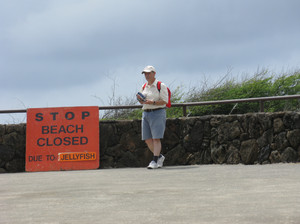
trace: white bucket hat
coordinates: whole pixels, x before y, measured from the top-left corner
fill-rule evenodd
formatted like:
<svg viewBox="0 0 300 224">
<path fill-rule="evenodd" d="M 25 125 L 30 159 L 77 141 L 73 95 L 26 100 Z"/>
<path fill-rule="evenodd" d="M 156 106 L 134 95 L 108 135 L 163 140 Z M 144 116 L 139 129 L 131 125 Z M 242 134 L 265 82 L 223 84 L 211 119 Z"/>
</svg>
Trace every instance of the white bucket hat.
<svg viewBox="0 0 300 224">
<path fill-rule="evenodd" d="M 145 73 L 146 72 L 156 72 L 155 68 L 154 67 L 149 65 L 150 66 L 146 66 L 143 70 L 141 74 Z"/>
</svg>

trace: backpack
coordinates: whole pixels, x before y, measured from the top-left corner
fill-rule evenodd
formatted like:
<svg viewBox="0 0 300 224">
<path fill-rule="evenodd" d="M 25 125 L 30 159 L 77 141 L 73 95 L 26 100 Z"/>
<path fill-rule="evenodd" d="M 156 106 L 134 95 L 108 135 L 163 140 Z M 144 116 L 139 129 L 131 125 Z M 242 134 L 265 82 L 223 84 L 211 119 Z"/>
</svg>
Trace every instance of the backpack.
<svg viewBox="0 0 300 224">
<path fill-rule="evenodd" d="M 168 94 L 168 104 L 167 102 L 166 107 L 170 108 L 171 106 L 171 92 L 169 88 L 167 86 Z M 160 93 L 161 87 L 161 81 L 158 81 L 157 84 L 157 88 Z M 147 84 L 146 82 L 145 84 L 144 84 L 142 89 L 144 90 Z"/>
</svg>

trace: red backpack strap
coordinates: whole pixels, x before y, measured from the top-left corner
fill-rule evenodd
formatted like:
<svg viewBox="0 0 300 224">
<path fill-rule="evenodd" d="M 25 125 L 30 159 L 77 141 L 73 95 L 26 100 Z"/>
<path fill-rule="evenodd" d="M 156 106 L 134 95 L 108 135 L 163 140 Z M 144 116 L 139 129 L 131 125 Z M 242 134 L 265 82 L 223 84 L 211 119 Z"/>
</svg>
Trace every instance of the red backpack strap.
<svg viewBox="0 0 300 224">
<path fill-rule="evenodd" d="M 145 83 L 142 88 L 144 90 L 147 84 L 148 83 Z"/>
<path fill-rule="evenodd" d="M 157 88 L 160 93 L 161 87 L 161 81 L 158 81 L 157 84 Z"/>
<path fill-rule="evenodd" d="M 167 102 L 166 107 L 170 108 L 171 106 L 171 92 L 169 88 L 167 86 L 168 96 L 168 104 Z M 157 88 L 160 93 L 161 87 L 161 81 L 158 81 L 157 84 Z"/>
</svg>

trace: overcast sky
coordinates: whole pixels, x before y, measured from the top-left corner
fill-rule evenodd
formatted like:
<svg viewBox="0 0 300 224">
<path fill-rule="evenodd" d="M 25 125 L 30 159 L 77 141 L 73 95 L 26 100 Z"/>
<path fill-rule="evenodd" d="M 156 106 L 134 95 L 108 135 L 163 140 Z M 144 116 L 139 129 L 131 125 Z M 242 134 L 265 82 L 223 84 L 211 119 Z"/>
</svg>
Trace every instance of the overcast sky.
<svg viewBox="0 0 300 224">
<path fill-rule="evenodd" d="M 230 69 L 233 76 L 245 73 L 253 74 L 259 67 L 277 71 L 299 68 L 300 58 L 300 27 L 299 0 L 150 0 L 17 0 L 0 0 L 0 110 L 38 107 L 83 106 L 108 105 L 108 99 L 112 92 L 112 87 L 115 83 L 117 96 L 132 97 L 144 82 L 144 78 L 140 71 L 147 65 L 154 65 L 157 70 L 157 78 L 173 88 L 182 84 L 186 86 L 195 85 L 205 77 L 211 81 L 222 77 Z M 0 123 L 24 122 L 24 116 L 0 114 Z"/>
</svg>

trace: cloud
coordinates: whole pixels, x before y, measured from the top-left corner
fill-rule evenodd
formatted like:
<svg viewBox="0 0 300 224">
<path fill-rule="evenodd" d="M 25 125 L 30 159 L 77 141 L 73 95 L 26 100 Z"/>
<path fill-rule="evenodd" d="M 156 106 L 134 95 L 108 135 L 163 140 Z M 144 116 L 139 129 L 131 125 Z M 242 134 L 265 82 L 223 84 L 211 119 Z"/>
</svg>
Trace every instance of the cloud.
<svg viewBox="0 0 300 224">
<path fill-rule="evenodd" d="M 145 0 L 114 0 L 110 1 L 92 0 L 29 0 L 23 1 L 12 0 L 0 2 L 0 79 L 1 87 L 0 94 L 9 94 L 15 96 L 26 96 L 26 101 L 32 101 L 34 105 L 40 105 L 44 101 L 31 98 L 32 94 L 50 96 L 47 92 L 57 91 L 66 96 L 77 89 L 83 91 L 96 84 L 99 86 L 99 95 L 111 90 L 107 84 L 107 76 L 113 75 L 128 85 L 143 81 L 139 73 L 145 65 L 153 64 L 165 82 L 189 82 L 197 79 L 204 73 L 211 79 L 226 73 L 229 66 L 237 71 L 256 70 L 258 66 L 267 66 L 280 68 L 284 66 L 297 66 L 300 61 L 300 47 L 298 43 L 300 32 L 298 28 L 300 2 L 296 0 L 263 1 L 217 0 L 190 0 L 186 1 L 160 0 L 149 1 Z M 131 94 L 127 85 L 120 84 L 122 95 Z M 78 96 L 78 104 L 83 104 L 87 96 L 83 99 Z M 60 101 L 67 103 L 68 97 L 61 97 Z"/>
</svg>

